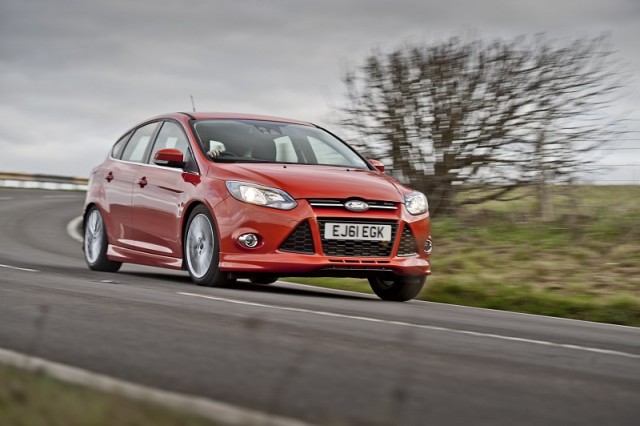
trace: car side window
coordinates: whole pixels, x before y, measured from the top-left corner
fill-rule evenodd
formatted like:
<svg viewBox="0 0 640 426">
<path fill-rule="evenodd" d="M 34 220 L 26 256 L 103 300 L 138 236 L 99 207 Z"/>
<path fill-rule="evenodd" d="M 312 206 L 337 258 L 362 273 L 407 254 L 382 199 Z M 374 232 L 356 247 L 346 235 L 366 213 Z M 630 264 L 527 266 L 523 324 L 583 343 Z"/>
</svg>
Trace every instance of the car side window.
<svg viewBox="0 0 640 426">
<path fill-rule="evenodd" d="M 158 123 L 154 122 L 139 128 L 135 131 L 125 148 L 121 158 L 123 161 L 138 162 L 143 162 L 145 154 Z"/>
<path fill-rule="evenodd" d="M 120 159 L 123 150 L 125 146 L 131 135 L 131 131 L 118 140 L 114 145 L 111 152 L 111 155 L 113 158 Z"/>
<path fill-rule="evenodd" d="M 180 150 L 183 154 L 186 162 L 189 156 L 188 142 L 186 137 L 180 126 L 175 123 L 166 121 L 162 124 L 162 128 L 158 134 L 149 159 L 149 163 L 153 164 L 153 160 L 158 150 L 168 148 L 172 148 Z"/>
</svg>

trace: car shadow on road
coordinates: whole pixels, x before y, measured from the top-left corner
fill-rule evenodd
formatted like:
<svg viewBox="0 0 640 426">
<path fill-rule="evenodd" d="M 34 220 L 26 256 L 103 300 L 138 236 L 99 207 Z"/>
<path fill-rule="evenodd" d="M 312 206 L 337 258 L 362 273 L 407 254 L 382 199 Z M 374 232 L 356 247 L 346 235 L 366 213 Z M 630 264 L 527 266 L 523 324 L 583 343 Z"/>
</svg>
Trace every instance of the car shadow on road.
<svg viewBox="0 0 640 426">
<path fill-rule="evenodd" d="M 191 290 L 195 290 L 207 292 L 213 290 L 217 293 L 221 291 L 227 292 L 239 291 L 237 290 L 255 293 L 274 294 L 314 297 L 331 299 L 354 300 L 377 300 L 366 294 L 361 295 L 354 293 L 340 293 L 319 287 L 316 289 L 310 286 L 303 288 L 296 288 L 281 286 L 276 283 L 270 285 L 258 284 L 253 284 L 247 281 L 239 280 L 233 287 L 223 288 L 203 287 L 193 284 L 188 275 L 178 275 L 149 272 L 128 271 L 118 273 L 121 274 L 155 280 L 159 280 L 165 283 L 172 283 L 179 284 L 181 290 L 184 290 L 183 284 L 187 284 Z"/>
<path fill-rule="evenodd" d="M 370 296 L 363 293 L 362 295 L 356 294 L 342 293 L 332 292 L 319 287 L 317 289 L 313 288 L 295 288 L 279 286 L 278 284 L 265 285 L 248 283 L 250 282 L 238 281 L 233 289 L 249 290 L 247 291 L 280 294 L 292 295 L 311 296 L 350 300 L 372 300 Z"/>
</svg>

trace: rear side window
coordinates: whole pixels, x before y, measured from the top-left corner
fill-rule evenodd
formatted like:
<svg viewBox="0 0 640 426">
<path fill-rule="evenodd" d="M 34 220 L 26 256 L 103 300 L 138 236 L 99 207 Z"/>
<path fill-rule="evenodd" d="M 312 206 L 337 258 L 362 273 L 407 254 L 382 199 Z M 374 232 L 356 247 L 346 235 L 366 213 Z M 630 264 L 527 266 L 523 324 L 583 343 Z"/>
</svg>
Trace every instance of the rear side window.
<svg viewBox="0 0 640 426">
<path fill-rule="evenodd" d="M 131 135 L 131 131 L 117 141 L 114 145 L 111 152 L 111 155 L 113 158 L 120 159 L 123 150 L 125 146 Z"/>
<path fill-rule="evenodd" d="M 135 131 L 126 146 L 122 155 L 121 159 L 125 161 L 136 162 L 143 162 L 152 137 L 157 126 L 157 122 L 154 122 L 139 128 Z"/>
</svg>

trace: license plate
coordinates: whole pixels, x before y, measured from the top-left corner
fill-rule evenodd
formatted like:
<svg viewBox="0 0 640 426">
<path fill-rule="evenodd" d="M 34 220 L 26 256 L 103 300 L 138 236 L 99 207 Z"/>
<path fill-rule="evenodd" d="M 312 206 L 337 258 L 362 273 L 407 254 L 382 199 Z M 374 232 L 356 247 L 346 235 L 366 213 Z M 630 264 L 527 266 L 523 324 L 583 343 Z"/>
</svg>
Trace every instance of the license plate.
<svg viewBox="0 0 640 426">
<path fill-rule="evenodd" d="M 391 241 L 392 229 L 392 225 L 366 224 L 340 223 L 329 223 L 325 223 L 324 236 L 325 239 L 338 240 L 358 240 L 381 241 Z"/>
</svg>

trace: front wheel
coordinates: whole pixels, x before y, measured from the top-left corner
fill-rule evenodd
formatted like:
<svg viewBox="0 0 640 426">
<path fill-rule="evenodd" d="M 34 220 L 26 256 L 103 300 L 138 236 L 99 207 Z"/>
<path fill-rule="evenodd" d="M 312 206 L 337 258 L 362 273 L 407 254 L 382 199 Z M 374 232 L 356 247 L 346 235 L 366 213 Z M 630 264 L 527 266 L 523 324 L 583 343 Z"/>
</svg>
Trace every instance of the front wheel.
<svg viewBox="0 0 640 426">
<path fill-rule="evenodd" d="M 83 249 L 86 262 L 91 270 L 107 272 L 117 272 L 123 263 L 110 260 L 107 256 L 108 240 L 103 218 L 98 207 L 92 206 L 85 217 L 84 226 Z"/>
<path fill-rule="evenodd" d="M 219 287 L 224 287 L 232 285 L 236 280 L 229 278 L 229 274 L 219 269 L 219 253 L 220 251 L 218 239 L 211 215 L 208 210 L 203 204 L 194 209 L 189 218 L 183 247 L 186 267 L 193 282 L 200 286 Z"/>
<path fill-rule="evenodd" d="M 370 285 L 375 294 L 383 300 L 404 302 L 415 298 L 421 291 L 426 281 L 426 276 L 417 277 L 397 276 L 390 280 L 385 280 L 378 277 L 369 278 Z"/>
</svg>

